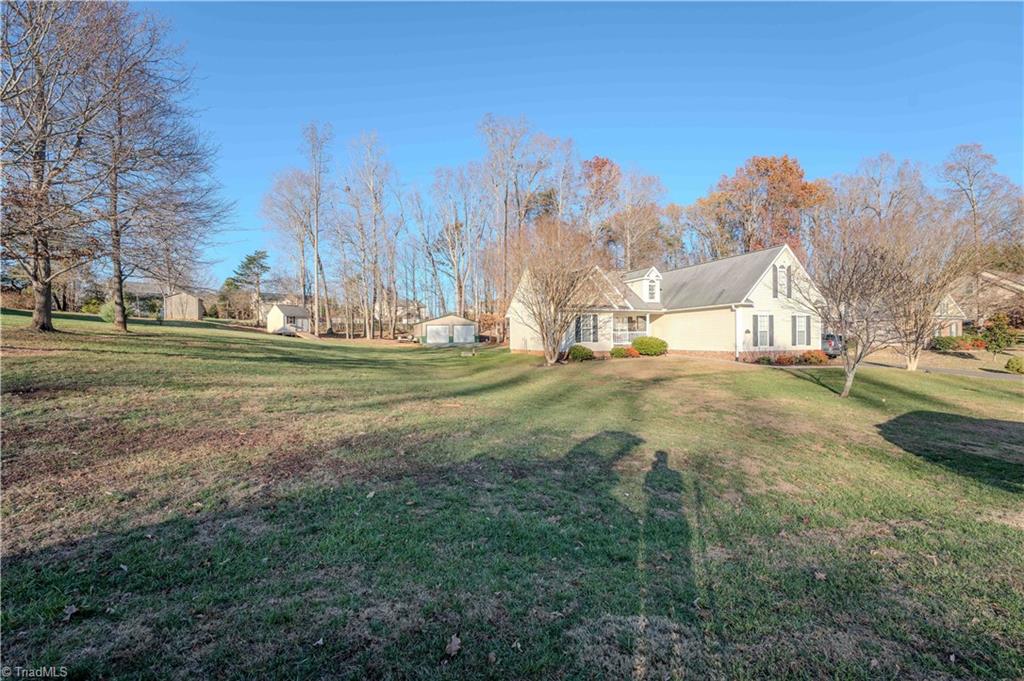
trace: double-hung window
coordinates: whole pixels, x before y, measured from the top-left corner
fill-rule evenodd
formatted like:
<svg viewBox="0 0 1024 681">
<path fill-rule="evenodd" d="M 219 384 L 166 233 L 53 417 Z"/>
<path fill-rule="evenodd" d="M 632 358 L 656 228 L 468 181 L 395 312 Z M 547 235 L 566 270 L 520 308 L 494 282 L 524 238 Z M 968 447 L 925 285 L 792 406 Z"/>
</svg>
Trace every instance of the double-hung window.
<svg viewBox="0 0 1024 681">
<path fill-rule="evenodd" d="M 770 344 L 770 314 L 759 314 L 757 317 L 757 334 L 756 345 L 759 347 L 768 347 Z"/>
<path fill-rule="evenodd" d="M 808 344 L 809 331 L 808 326 L 809 318 L 806 316 L 799 316 L 796 321 L 796 345 L 801 346 Z"/>
<path fill-rule="evenodd" d="M 657 283 L 654 281 L 648 281 L 648 301 L 655 301 L 657 296 L 657 289 L 656 291 Z"/>
<path fill-rule="evenodd" d="M 789 296 L 789 289 L 787 277 L 788 277 L 788 267 L 780 265 L 778 268 L 778 292 L 779 296 Z"/>
<path fill-rule="evenodd" d="M 598 340 L 598 326 L 596 314 L 586 314 L 576 317 L 575 336 L 575 342 L 592 342 L 596 343 Z"/>
</svg>

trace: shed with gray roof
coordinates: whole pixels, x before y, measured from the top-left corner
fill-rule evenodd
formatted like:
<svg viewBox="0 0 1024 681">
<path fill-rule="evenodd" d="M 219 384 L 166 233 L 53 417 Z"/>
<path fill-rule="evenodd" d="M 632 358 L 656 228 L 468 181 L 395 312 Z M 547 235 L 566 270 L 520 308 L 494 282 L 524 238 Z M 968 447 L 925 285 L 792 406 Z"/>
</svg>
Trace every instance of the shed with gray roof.
<svg viewBox="0 0 1024 681">
<path fill-rule="evenodd" d="M 278 303 L 271 306 L 266 315 L 268 332 L 285 335 L 295 335 L 301 332 L 309 332 L 309 322 L 310 316 L 308 310 L 301 306 L 282 303 Z"/>
</svg>

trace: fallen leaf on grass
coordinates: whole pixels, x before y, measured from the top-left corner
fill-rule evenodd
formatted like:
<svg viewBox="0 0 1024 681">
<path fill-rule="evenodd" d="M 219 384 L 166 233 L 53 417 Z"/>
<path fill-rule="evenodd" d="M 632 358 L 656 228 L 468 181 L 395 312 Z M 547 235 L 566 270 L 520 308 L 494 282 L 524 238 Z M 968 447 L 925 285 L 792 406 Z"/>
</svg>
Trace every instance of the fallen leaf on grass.
<svg viewBox="0 0 1024 681">
<path fill-rule="evenodd" d="M 492 651 L 493 652 L 489 652 L 487 657 L 488 663 L 492 665 L 496 663 L 497 658 L 496 653 Z"/>
<path fill-rule="evenodd" d="M 827 579 L 827 575 L 823 572 L 817 571 L 814 574 L 815 579 L 819 581 L 824 581 Z"/>
<path fill-rule="evenodd" d="M 372 489 L 366 496 L 367 499 L 370 499 L 374 497 L 375 493 L 374 489 L 373 491 Z"/>
<path fill-rule="evenodd" d="M 62 621 L 68 622 L 74 614 L 78 612 L 78 608 L 74 605 L 69 605 L 64 609 Z"/>
<path fill-rule="evenodd" d="M 449 657 L 454 657 L 458 653 L 461 648 L 461 641 L 457 635 L 458 634 L 453 634 L 451 638 L 446 646 L 445 651 Z"/>
<path fill-rule="evenodd" d="M 314 646 L 323 646 L 324 642 L 323 636 L 314 643 Z"/>
</svg>

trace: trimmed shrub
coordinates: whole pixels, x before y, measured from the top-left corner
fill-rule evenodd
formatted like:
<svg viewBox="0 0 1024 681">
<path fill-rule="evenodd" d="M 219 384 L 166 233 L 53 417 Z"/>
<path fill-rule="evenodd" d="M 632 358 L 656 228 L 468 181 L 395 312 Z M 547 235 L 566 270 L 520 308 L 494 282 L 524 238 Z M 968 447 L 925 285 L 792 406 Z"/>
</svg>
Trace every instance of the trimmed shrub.
<svg viewBox="0 0 1024 681">
<path fill-rule="evenodd" d="M 115 318 L 115 306 L 113 301 L 107 301 L 102 304 L 99 309 L 99 315 L 104 322 L 113 323 Z"/>
<path fill-rule="evenodd" d="M 642 336 L 632 340 L 632 347 L 636 349 L 641 355 L 653 356 L 666 354 L 668 349 L 667 342 L 659 338 L 648 336 Z"/>
<path fill-rule="evenodd" d="M 826 353 L 821 350 L 809 350 L 801 354 L 800 361 L 802 364 L 813 365 L 820 365 L 828 363 L 829 359 Z"/>
<path fill-rule="evenodd" d="M 594 359 L 594 352 L 589 348 L 580 344 L 576 344 L 569 348 L 568 355 L 569 359 L 573 361 L 582 361 Z"/>
<path fill-rule="evenodd" d="M 1007 360 L 1004 368 L 1011 373 L 1024 374 L 1024 358 L 1018 356 L 1014 356 Z"/>
<path fill-rule="evenodd" d="M 627 358 L 636 358 L 641 356 L 640 352 L 633 346 L 629 346 L 625 348 Z"/>
<path fill-rule="evenodd" d="M 970 341 L 970 345 L 972 349 L 976 349 L 983 350 L 987 348 L 987 343 L 985 339 L 981 338 L 975 338 Z"/>
<path fill-rule="evenodd" d="M 940 336 L 932 339 L 931 346 L 932 349 L 940 352 L 949 352 L 957 349 L 959 345 L 960 339 L 959 337 L 946 336 Z"/>
<path fill-rule="evenodd" d="M 763 365 L 773 365 L 773 358 L 769 355 L 760 355 L 755 361 L 755 363 Z"/>
<path fill-rule="evenodd" d="M 620 347 L 613 347 L 610 352 L 611 358 L 626 358 L 629 356 L 625 347 L 618 346 Z"/>
<path fill-rule="evenodd" d="M 797 364 L 797 357 L 793 355 L 789 354 L 781 354 L 775 357 L 774 362 L 776 365 L 785 366 L 789 366 Z"/>
</svg>

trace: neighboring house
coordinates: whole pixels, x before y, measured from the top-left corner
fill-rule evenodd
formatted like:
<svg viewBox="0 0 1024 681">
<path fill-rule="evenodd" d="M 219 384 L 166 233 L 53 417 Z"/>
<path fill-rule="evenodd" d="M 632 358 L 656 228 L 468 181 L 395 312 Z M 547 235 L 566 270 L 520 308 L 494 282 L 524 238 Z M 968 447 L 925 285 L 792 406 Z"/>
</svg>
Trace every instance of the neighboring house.
<svg viewBox="0 0 1024 681">
<path fill-rule="evenodd" d="M 163 320 L 202 320 L 205 315 L 205 307 L 202 299 L 195 295 L 185 292 L 179 292 L 163 297 Z"/>
<path fill-rule="evenodd" d="M 967 318 L 961 307 L 951 295 L 947 295 L 940 304 L 936 311 L 936 324 L 934 336 L 957 336 L 962 335 L 964 322 Z"/>
<path fill-rule="evenodd" d="M 412 326 L 426 319 L 427 315 L 426 305 L 418 301 L 399 297 L 395 302 L 394 314 L 396 325 L 404 329 L 408 329 Z M 375 305 L 374 319 L 386 325 L 390 324 L 392 313 L 391 306 L 392 302 L 390 298 L 383 296 L 377 300 Z"/>
<path fill-rule="evenodd" d="M 309 332 L 310 326 L 309 321 L 310 317 L 309 313 L 304 307 L 282 303 L 277 303 L 270 307 L 266 315 L 266 326 L 267 332 L 286 335 L 294 335 L 299 332 Z"/>
<path fill-rule="evenodd" d="M 1024 309 L 1024 275 L 1004 271 L 984 270 L 977 277 L 969 276 L 960 281 L 954 290 L 953 295 L 961 304 L 967 319 L 973 321 L 976 326 L 980 326 L 997 313 L 1010 313 Z"/>
<path fill-rule="evenodd" d="M 477 336 L 477 325 L 474 321 L 455 315 L 447 315 L 441 317 L 421 322 L 413 326 L 413 334 L 421 344 L 430 345 L 449 345 L 472 344 L 476 342 Z"/>
<path fill-rule="evenodd" d="M 629 344 L 638 336 L 650 335 L 664 339 L 671 350 L 726 354 L 737 358 L 745 352 L 793 352 L 820 349 L 821 323 L 814 311 L 803 305 L 793 282 L 810 282 L 805 270 L 789 247 L 785 245 L 664 272 L 654 267 L 627 272 L 597 270 L 599 296 L 576 321 L 563 343 L 563 349 L 576 342 L 599 352 L 607 352 L 616 346 Z M 514 352 L 542 352 L 542 343 L 517 292 L 508 311 L 510 349 Z"/>
</svg>

